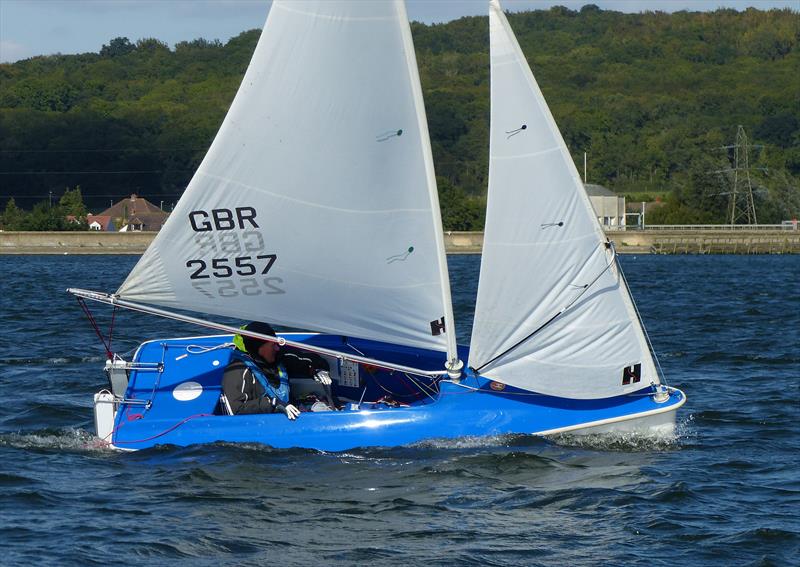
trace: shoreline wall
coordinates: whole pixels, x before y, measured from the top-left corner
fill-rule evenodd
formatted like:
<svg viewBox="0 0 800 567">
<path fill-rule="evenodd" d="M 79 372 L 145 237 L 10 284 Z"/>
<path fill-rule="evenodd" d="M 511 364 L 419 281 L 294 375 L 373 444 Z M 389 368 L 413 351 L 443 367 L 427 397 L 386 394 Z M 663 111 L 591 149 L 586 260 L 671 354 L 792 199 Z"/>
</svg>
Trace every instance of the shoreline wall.
<svg viewBox="0 0 800 567">
<path fill-rule="evenodd" d="M 800 230 L 777 230 L 635 230 L 607 232 L 608 237 L 615 243 L 619 254 L 800 254 Z M 80 232 L 0 232 L 0 255 L 69 254 L 142 254 L 157 233 L 153 232 Z M 478 254 L 482 252 L 483 232 L 448 232 L 444 233 L 447 254 Z"/>
</svg>

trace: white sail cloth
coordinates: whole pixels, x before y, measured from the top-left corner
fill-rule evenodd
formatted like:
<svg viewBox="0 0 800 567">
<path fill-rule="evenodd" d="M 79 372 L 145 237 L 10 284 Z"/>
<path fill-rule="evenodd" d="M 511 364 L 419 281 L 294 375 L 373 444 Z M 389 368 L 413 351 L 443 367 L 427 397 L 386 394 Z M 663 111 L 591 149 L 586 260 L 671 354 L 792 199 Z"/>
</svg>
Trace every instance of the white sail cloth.
<svg viewBox="0 0 800 567">
<path fill-rule="evenodd" d="M 608 397 L 639 389 L 659 379 L 627 289 L 613 263 L 613 251 L 605 247 L 605 239 L 569 153 L 526 60 L 498 3 L 493 0 L 490 7 L 491 117 L 489 190 L 486 226 L 469 365 L 492 379 L 514 386 L 554 396 L 585 399 Z M 567 307 L 563 314 L 546 324 L 554 316 Z"/>
<path fill-rule="evenodd" d="M 426 120 L 409 26 L 403 2 L 319 1 L 275 1 L 236 97 L 208 153 L 163 229 L 116 293 L 123 299 L 249 320 L 256 319 L 301 328 L 455 352 L 455 336 L 438 201 Z"/>
</svg>

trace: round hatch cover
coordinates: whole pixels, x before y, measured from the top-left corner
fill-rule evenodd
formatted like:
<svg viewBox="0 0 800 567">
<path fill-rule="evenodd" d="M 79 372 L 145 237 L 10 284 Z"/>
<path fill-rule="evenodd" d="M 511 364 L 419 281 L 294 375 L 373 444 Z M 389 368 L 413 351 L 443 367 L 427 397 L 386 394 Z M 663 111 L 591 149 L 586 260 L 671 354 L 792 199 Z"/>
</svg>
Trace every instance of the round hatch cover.
<svg viewBox="0 0 800 567">
<path fill-rule="evenodd" d="M 179 401 L 189 401 L 195 399 L 201 395 L 203 391 L 203 387 L 200 383 L 193 381 L 187 381 L 176 386 L 173 391 L 174 398 Z"/>
</svg>

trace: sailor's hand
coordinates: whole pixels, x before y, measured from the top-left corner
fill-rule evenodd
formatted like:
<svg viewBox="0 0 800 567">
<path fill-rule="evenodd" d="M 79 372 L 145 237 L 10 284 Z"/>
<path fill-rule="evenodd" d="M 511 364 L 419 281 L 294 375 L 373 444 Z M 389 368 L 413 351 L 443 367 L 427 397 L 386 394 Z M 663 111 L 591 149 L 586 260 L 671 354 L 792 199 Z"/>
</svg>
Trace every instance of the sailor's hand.
<svg viewBox="0 0 800 567">
<path fill-rule="evenodd" d="M 284 409 L 286 415 L 289 420 L 294 420 L 298 417 L 300 413 L 299 409 L 292 404 L 287 404 Z"/>
<path fill-rule="evenodd" d="M 322 370 L 318 370 L 314 376 L 315 381 L 325 386 L 328 386 L 332 384 L 332 379 L 331 379 L 328 371 Z"/>
</svg>

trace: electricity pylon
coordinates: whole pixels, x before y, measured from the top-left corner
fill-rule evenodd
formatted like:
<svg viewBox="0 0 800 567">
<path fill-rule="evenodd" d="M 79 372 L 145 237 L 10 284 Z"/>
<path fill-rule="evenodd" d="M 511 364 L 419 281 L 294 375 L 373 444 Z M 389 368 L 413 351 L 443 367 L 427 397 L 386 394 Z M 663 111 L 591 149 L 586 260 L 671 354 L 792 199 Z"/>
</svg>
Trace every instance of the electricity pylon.
<svg viewBox="0 0 800 567">
<path fill-rule="evenodd" d="M 749 144 L 743 126 L 739 125 L 737 130 L 736 143 L 731 146 L 725 146 L 721 149 L 729 150 L 733 148 L 734 158 L 733 168 L 720 171 L 720 173 L 733 171 L 732 187 L 730 191 L 722 194 L 730 195 L 728 214 L 728 224 L 736 224 L 743 220 L 743 224 L 757 224 L 757 220 L 749 164 L 749 148 L 760 147 Z"/>
</svg>

